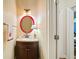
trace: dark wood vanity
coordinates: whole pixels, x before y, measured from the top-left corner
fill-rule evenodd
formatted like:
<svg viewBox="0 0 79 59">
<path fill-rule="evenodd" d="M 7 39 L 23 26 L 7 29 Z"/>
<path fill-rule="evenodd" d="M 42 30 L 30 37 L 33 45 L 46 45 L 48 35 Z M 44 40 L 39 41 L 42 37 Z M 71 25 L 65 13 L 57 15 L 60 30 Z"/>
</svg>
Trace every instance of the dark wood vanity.
<svg viewBox="0 0 79 59">
<path fill-rule="evenodd" d="M 39 46 L 38 41 L 29 42 L 25 42 L 21 41 L 23 42 L 19 41 L 16 41 L 15 52 L 15 59 L 39 59 Z"/>
</svg>

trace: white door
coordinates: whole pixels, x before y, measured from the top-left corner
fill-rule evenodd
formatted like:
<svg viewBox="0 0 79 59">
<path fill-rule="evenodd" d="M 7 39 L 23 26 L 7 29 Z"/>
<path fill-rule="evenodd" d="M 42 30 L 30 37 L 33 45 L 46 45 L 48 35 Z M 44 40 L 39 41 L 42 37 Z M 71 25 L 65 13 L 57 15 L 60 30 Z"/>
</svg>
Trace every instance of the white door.
<svg viewBox="0 0 79 59">
<path fill-rule="evenodd" d="M 74 11 L 70 8 L 68 8 L 67 11 L 67 59 L 74 59 Z"/>
</svg>

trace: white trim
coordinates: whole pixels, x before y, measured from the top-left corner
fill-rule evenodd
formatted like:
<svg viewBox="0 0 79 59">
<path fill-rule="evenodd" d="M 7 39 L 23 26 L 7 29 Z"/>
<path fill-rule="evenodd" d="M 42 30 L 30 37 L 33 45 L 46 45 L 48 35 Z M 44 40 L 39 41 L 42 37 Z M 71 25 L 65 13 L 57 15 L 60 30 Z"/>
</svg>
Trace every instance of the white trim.
<svg viewBox="0 0 79 59">
<path fill-rule="evenodd" d="M 55 20 L 56 22 L 55 18 L 56 12 L 55 14 L 56 9 L 55 11 L 55 5 L 54 0 L 49 0 L 49 59 L 56 59 L 56 39 L 55 41 L 54 36 L 56 33 L 56 23 Z"/>
<path fill-rule="evenodd" d="M 49 0 L 46 0 L 46 23 L 47 29 L 46 27 L 47 31 L 46 29 L 47 34 L 48 46 L 48 58 L 46 59 L 49 59 Z"/>
</svg>

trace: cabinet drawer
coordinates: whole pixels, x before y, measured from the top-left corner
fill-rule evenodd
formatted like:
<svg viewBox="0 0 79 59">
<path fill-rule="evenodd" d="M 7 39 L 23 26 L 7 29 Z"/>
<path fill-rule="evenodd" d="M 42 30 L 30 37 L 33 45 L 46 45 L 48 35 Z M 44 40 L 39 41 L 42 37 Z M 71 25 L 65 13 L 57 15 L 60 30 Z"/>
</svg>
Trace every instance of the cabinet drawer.
<svg viewBox="0 0 79 59">
<path fill-rule="evenodd" d="M 32 45 L 38 45 L 38 42 L 24 42 L 16 41 L 16 45 L 19 46 L 32 46 L 30 45 L 34 46 Z"/>
</svg>

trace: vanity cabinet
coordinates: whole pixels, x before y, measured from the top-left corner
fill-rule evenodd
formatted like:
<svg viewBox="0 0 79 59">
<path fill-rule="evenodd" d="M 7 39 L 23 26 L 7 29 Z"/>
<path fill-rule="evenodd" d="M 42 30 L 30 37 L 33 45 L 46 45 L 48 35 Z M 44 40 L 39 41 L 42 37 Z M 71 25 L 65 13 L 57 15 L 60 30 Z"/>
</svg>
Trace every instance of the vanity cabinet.
<svg viewBox="0 0 79 59">
<path fill-rule="evenodd" d="M 15 59 L 39 59 L 39 50 L 38 41 L 34 42 L 26 42 L 16 41 L 15 52 Z"/>
</svg>

